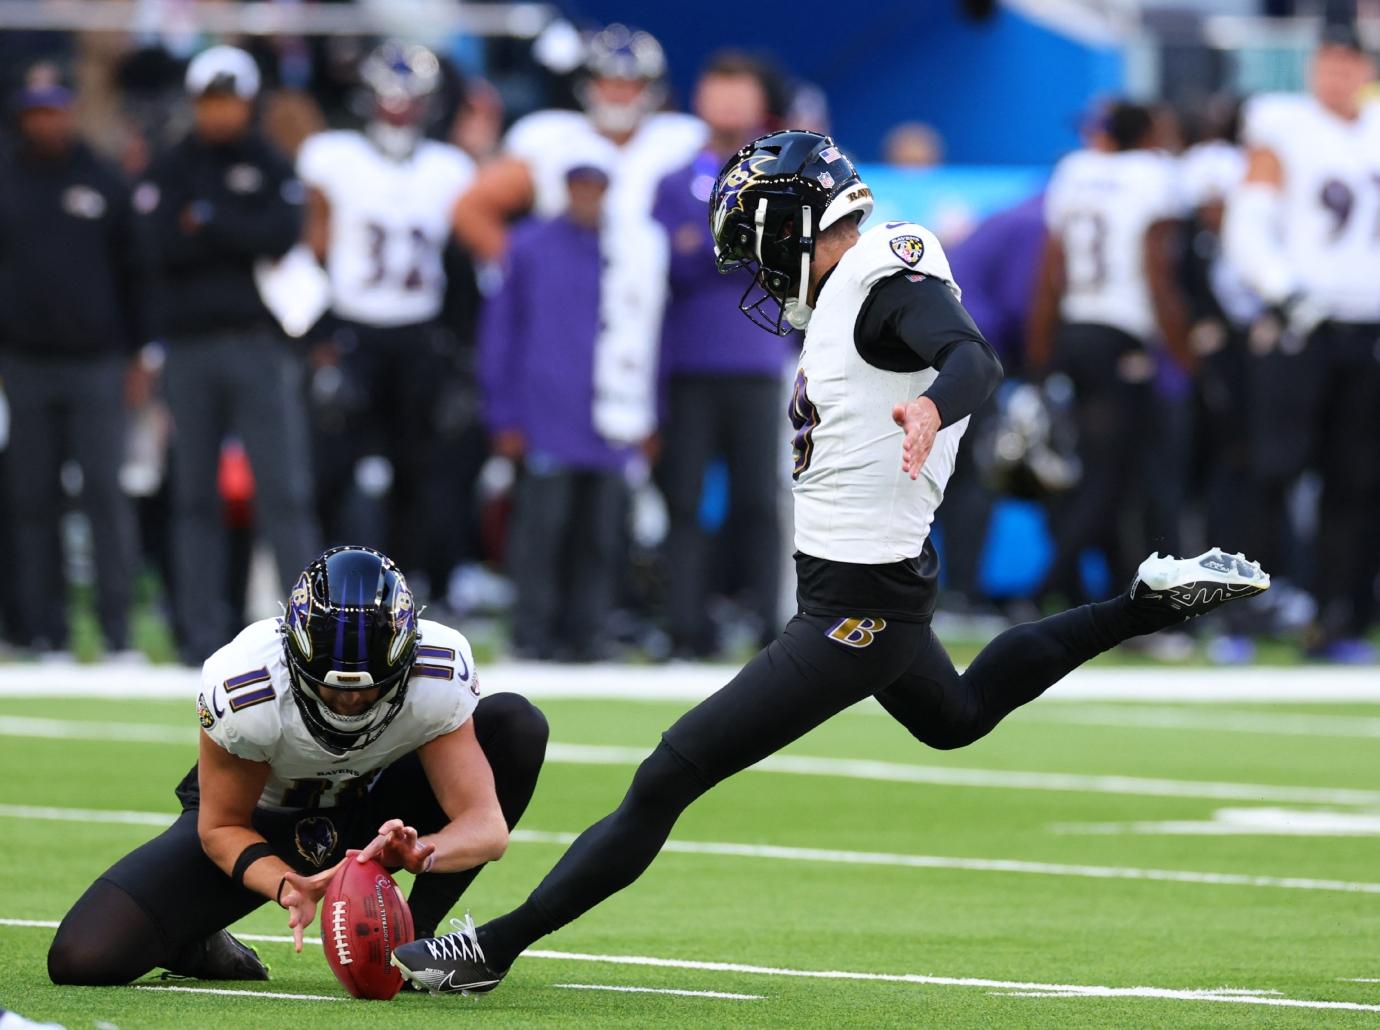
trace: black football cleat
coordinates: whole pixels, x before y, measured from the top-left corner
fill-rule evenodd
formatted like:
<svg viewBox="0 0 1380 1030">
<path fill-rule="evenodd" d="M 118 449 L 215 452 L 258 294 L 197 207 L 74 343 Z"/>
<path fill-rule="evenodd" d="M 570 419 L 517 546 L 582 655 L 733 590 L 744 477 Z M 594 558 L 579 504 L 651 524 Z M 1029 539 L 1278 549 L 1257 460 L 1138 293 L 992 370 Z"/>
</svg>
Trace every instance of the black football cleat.
<svg viewBox="0 0 1380 1030">
<path fill-rule="evenodd" d="M 1142 562 L 1131 588 L 1131 597 L 1136 603 L 1158 607 L 1187 619 L 1203 615 L 1227 602 L 1254 596 L 1270 588 L 1270 577 L 1257 562 L 1248 561 L 1242 554 L 1230 555 L 1216 547 L 1196 557 L 1180 559 L 1155 553 Z"/>
<path fill-rule="evenodd" d="M 394 949 L 391 961 L 408 983 L 433 994 L 459 993 L 465 995 L 475 995 L 490 992 L 501 982 L 507 971 L 496 972 L 487 965 L 471 916 L 467 913 L 463 922 L 452 918 L 456 931 L 439 937 L 417 939 Z"/>
<path fill-rule="evenodd" d="M 225 929 L 187 946 L 163 967 L 172 975 L 207 980 L 242 981 L 265 981 L 269 979 L 269 971 L 254 949 L 241 943 Z"/>
</svg>

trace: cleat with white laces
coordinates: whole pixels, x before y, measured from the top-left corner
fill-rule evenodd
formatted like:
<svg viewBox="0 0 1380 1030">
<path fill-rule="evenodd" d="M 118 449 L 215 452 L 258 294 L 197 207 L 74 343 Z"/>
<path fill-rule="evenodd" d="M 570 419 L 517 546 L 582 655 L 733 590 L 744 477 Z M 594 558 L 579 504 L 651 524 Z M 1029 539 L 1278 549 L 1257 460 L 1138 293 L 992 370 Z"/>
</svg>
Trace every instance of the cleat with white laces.
<svg viewBox="0 0 1380 1030">
<path fill-rule="evenodd" d="M 404 979 L 417 988 L 436 994 L 457 993 L 467 995 L 487 993 L 500 983 L 507 971 L 496 972 L 487 965 L 471 915 L 467 912 L 464 920 L 450 919 L 455 931 L 436 938 L 424 938 L 413 941 L 394 949 L 391 961 L 399 970 Z"/>
<path fill-rule="evenodd" d="M 1227 554 L 1219 548 L 1212 548 L 1201 555 L 1191 558 L 1162 557 L 1156 552 L 1142 562 L 1131 588 L 1131 597 L 1136 603 L 1157 607 L 1180 615 L 1185 619 L 1200 616 L 1227 602 L 1254 596 L 1270 588 L 1270 577 L 1257 563 L 1247 560 L 1243 554 Z"/>
</svg>

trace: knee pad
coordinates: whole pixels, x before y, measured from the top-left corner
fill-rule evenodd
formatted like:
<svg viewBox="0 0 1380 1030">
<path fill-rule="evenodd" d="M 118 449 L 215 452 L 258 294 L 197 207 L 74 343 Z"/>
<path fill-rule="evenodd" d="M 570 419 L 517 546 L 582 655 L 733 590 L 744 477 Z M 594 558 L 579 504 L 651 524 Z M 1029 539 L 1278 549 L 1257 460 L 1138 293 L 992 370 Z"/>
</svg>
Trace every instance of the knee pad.
<svg viewBox="0 0 1380 1030">
<path fill-rule="evenodd" d="M 125 984 L 145 974 L 161 962 L 163 945 L 161 933 L 145 913 L 122 889 L 99 879 L 82 897 L 62 921 L 48 952 L 47 965 L 50 979 L 54 984 L 96 986 Z"/>
<path fill-rule="evenodd" d="M 480 702 L 485 720 L 495 720 L 507 746 L 514 754 L 533 755 L 539 759 L 544 758 L 545 749 L 549 736 L 549 724 L 543 713 L 532 702 L 518 694 L 505 692 L 487 696 Z"/>
</svg>

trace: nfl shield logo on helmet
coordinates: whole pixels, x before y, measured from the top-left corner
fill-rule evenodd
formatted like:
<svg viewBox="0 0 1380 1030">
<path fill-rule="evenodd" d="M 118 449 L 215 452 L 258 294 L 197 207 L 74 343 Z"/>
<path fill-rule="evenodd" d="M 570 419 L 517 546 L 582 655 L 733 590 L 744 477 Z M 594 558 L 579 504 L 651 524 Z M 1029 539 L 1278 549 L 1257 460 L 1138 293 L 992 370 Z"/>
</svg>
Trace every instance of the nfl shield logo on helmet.
<svg viewBox="0 0 1380 1030">
<path fill-rule="evenodd" d="M 906 264 L 912 267 L 917 266 L 923 258 L 924 252 L 924 240 L 917 235 L 903 235 L 893 238 L 890 242 L 890 246 L 893 252 Z"/>
</svg>

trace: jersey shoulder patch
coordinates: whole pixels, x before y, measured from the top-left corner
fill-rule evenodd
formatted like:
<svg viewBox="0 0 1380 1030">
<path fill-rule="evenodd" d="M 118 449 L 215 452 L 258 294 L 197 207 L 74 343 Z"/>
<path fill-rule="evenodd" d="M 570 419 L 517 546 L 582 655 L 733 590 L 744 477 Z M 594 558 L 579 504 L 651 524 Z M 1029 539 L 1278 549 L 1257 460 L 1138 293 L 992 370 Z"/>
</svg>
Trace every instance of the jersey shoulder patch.
<svg viewBox="0 0 1380 1030">
<path fill-rule="evenodd" d="M 286 689 L 286 679 L 278 619 L 269 619 L 251 624 L 234 639 L 207 659 L 202 668 L 202 686 L 197 705 L 198 722 L 211 738 L 234 755 L 253 760 L 265 760 L 282 733 L 279 704 Z"/>
<path fill-rule="evenodd" d="M 939 278 L 957 292 L 957 286 L 942 247 L 933 233 L 919 223 L 903 222 L 887 222 L 864 232 L 858 242 L 845 258 L 849 266 L 848 273 L 856 278 L 865 290 L 901 271 Z"/>
</svg>

